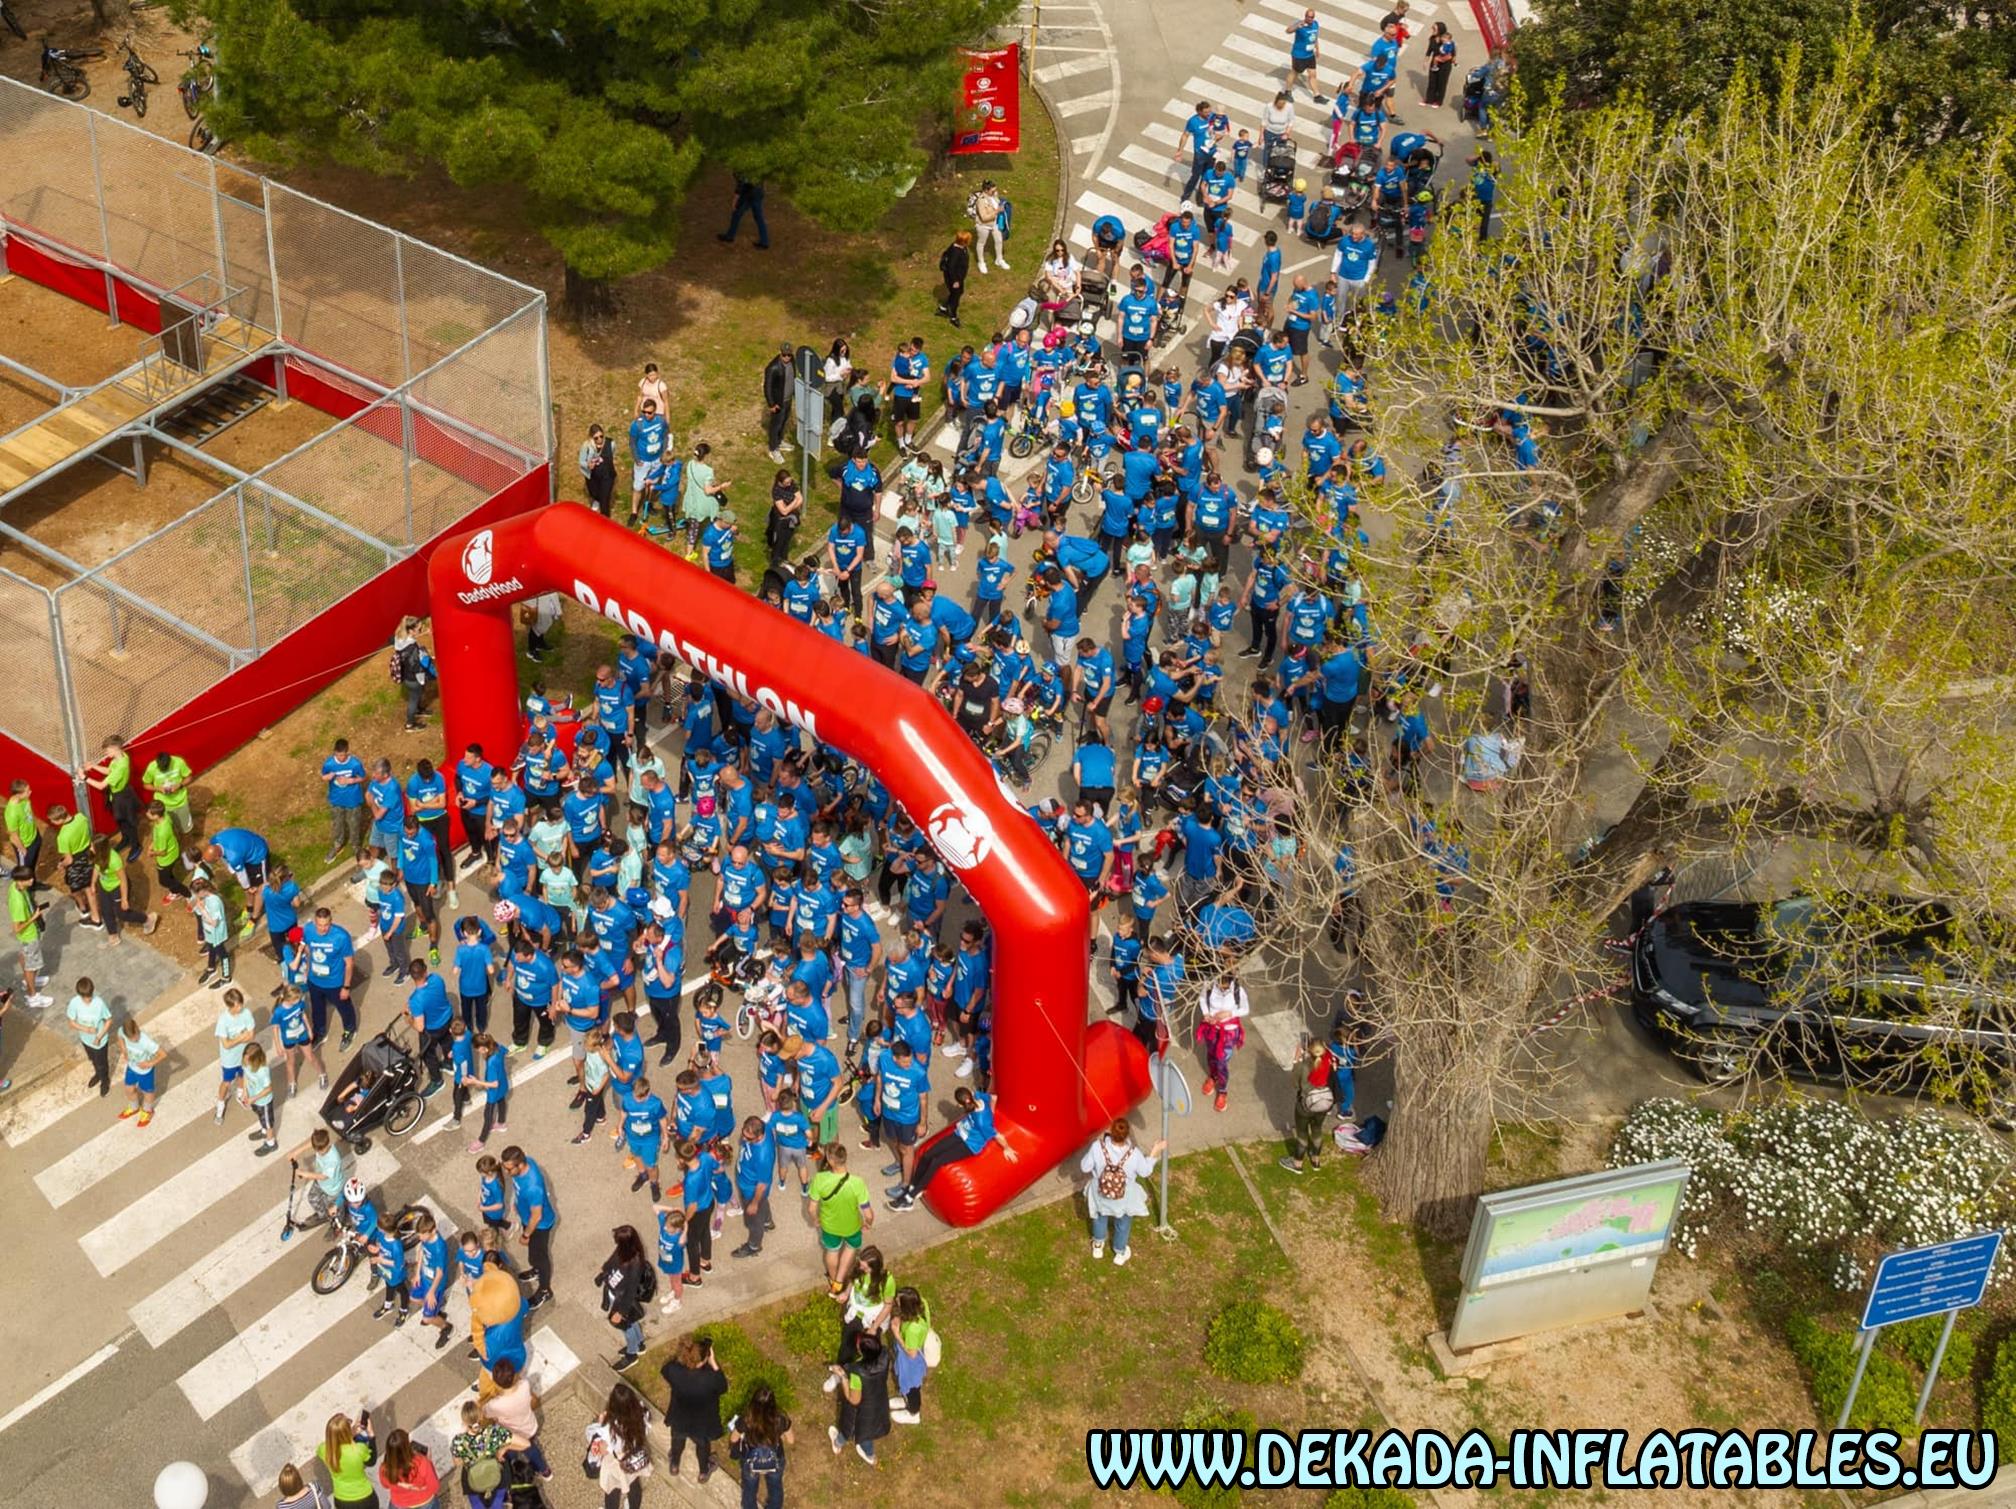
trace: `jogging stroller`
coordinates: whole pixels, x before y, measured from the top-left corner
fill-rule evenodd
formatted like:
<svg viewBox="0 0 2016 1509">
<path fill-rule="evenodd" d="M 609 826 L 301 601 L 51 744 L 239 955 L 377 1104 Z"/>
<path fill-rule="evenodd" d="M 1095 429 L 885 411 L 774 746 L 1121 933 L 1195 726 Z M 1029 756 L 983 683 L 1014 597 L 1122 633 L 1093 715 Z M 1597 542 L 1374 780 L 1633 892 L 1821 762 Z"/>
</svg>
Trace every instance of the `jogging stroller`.
<svg viewBox="0 0 2016 1509">
<path fill-rule="evenodd" d="M 1113 301 L 1112 282 L 1108 274 L 1087 268 L 1080 275 L 1079 311 L 1076 320 L 1077 327 L 1084 333 L 1095 334 L 1098 321 L 1111 315 Z"/>
<path fill-rule="evenodd" d="M 1284 203 L 1290 193 L 1296 170 L 1296 155 L 1292 140 L 1283 137 L 1268 148 L 1263 162 L 1259 186 L 1259 195 L 1264 203 Z"/>
<path fill-rule="evenodd" d="M 382 1124 L 387 1136 L 402 1137 L 417 1127 L 425 1110 L 421 1090 L 424 1073 L 408 1021 L 396 1016 L 382 1032 L 368 1040 L 339 1072 L 321 1108 L 322 1119 L 339 1139 L 360 1153 L 370 1149 L 370 1132 Z"/>
</svg>

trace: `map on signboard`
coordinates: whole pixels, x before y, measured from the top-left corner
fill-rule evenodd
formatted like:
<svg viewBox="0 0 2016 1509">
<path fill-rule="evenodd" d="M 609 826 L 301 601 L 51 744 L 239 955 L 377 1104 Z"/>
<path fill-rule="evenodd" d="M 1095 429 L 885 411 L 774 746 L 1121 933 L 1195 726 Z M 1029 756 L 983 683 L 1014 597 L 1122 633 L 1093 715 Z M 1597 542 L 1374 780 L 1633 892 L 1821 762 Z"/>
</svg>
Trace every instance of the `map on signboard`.
<svg viewBox="0 0 2016 1509">
<path fill-rule="evenodd" d="M 1537 1208 L 1493 1215 L 1477 1282 L 1480 1287 L 1617 1260 L 1650 1256 L 1663 1252 L 1685 1183 L 1684 1173 L 1669 1180 L 1623 1191 L 1576 1194 Z"/>
</svg>

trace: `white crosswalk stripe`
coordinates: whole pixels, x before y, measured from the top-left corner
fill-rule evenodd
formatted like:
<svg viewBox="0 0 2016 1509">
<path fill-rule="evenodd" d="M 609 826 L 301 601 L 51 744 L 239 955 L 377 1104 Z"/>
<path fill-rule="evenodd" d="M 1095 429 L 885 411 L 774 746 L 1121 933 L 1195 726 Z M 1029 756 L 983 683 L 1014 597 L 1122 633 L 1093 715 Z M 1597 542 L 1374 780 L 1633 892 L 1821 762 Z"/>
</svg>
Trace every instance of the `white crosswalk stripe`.
<svg viewBox="0 0 2016 1509">
<path fill-rule="evenodd" d="M 214 1074 L 185 1071 L 159 1095 L 152 1123 L 141 1129 L 136 1120 L 114 1121 L 112 1125 L 36 1175 L 35 1182 L 52 1205 L 59 1208 L 104 1180 L 111 1177 L 176 1132 L 213 1113 L 218 1101 Z M 248 1116 L 232 1099 L 227 1112 L 241 1122 Z"/>
<path fill-rule="evenodd" d="M 146 1341 L 157 1349 L 288 1253 L 303 1248 L 281 1240 L 282 1222 L 289 1203 L 284 1199 L 130 1309 L 129 1316 Z M 350 1172 L 373 1189 L 390 1177 L 397 1164 L 383 1148 L 376 1146 L 357 1159 Z M 310 1239 L 310 1251 L 320 1244 L 320 1230 Z"/>
<path fill-rule="evenodd" d="M 253 1143 L 237 1135 L 166 1179 L 81 1238 L 79 1246 L 102 1275 L 118 1271 L 199 1216 L 262 1172 L 273 1172 L 273 1163 L 256 1157 Z"/>
<path fill-rule="evenodd" d="M 306 1283 L 186 1371 L 179 1378 L 177 1383 L 200 1419 L 211 1419 L 237 1398 L 273 1374 L 375 1294 L 362 1273 L 353 1273 L 349 1281 L 331 1295 L 318 1295 Z M 422 1199 L 446 1232 L 449 1220 L 432 1199 Z"/>
<path fill-rule="evenodd" d="M 1264 92 L 1270 89 L 1278 89 L 1285 81 L 1285 72 L 1266 72 L 1242 62 L 1215 55 L 1204 62 L 1203 71 L 1232 81 L 1252 90 Z M 1250 50 L 1236 46 L 1242 39 L 1236 36 L 1227 39 L 1227 46 L 1243 53 Z"/>
<path fill-rule="evenodd" d="M 1077 75 L 1105 69 L 1109 66 L 1104 49 L 1098 49 L 1095 55 L 1072 57 L 1062 62 L 1041 67 L 1034 74 L 1037 83 L 1052 84 Z"/>
<path fill-rule="evenodd" d="M 529 1359 L 528 1373 L 536 1391 L 547 1391 L 579 1366 L 579 1359 L 551 1327 L 546 1327 L 534 1334 L 528 1341 Z M 450 1448 L 454 1435 L 462 1431 L 461 1414 L 464 1401 L 471 1397 L 465 1392 L 451 1399 L 422 1424 L 409 1432 L 416 1442 L 426 1446 L 437 1464 L 450 1461 Z"/>
</svg>

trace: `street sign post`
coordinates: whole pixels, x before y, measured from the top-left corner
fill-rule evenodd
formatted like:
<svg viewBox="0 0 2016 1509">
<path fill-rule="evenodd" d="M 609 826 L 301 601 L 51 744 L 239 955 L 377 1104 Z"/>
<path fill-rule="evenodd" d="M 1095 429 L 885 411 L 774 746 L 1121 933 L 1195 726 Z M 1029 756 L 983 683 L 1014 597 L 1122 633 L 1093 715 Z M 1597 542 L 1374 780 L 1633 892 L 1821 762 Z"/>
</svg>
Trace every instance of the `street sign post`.
<svg viewBox="0 0 2016 1509">
<path fill-rule="evenodd" d="M 823 454 L 825 401 L 821 383 L 823 364 L 815 348 L 800 345 L 794 354 L 794 388 L 793 395 L 795 434 L 801 455 L 801 492 L 809 506 L 812 470 Z"/>
<path fill-rule="evenodd" d="M 1161 1160 L 1160 1180 L 1159 1223 L 1154 1230 L 1166 1240 L 1174 1240 L 1178 1234 L 1168 1218 L 1169 1203 L 1168 1184 L 1169 1179 L 1168 1134 L 1170 1116 L 1186 1117 L 1191 1114 L 1193 1103 L 1191 1092 L 1178 1064 L 1167 1056 L 1166 1046 L 1162 1052 L 1151 1055 L 1149 1064 L 1151 1083 L 1161 1107 L 1161 1141 L 1165 1144 Z"/>
<path fill-rule="evenodd" d="M 1915 1423 L 1922 1420 L 1959 1311 L 1977 1305 L 1982 1298 L 2002 1242 L 2002 1232 L 1993 1231 L 1930 1246 L 1890 1253 L 1880 1261 L 1866 1304 L 1861 1324 L 1858 1360 L 1836 1429 L 1845 1429 L 1878 1332 L 1882 1327 L 1944 1313 L 1945 1323 L 1918 1401 Z"/>
</svg>

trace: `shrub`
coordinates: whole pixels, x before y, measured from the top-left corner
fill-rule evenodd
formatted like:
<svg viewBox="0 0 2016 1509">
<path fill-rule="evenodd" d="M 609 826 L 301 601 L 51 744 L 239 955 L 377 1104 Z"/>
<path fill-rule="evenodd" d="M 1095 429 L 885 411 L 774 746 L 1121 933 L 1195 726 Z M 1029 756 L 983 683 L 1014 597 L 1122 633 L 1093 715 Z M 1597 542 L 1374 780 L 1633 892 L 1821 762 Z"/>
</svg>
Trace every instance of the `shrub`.
<svg viewBox="0 0 2016 1509">
<path fill-rule="evenodd" d="M 783 1409 L 788 1413 L 795 1410 L 795 1392 L 786 1368 L 761 1352 L 739 1326 L 732 1324 L 716 1324 L 701 1328 L 699 1334 L 712 1341 L 716 1360 L 727 1379 L 728 1387 L 720 1405 L 723 1424 L 743 1409 L 751 1392 L 758 1383 L 769 1383 Z"/>
<path fill-rule="evenodd" d="M 1183 1429 L 1194 1431 L 1236 1431 L 1247 1438 L 1247 1451 L 1251 1451 L 1251 1440 L 1257 1430 L 1257 1421 L 1250 1413 L 1217 1403 L 1200 1403 L 1192 1406 L 1183 1413 L 1179 1423 Z M 1236 1483 L 1206 1487 L 1193 1478 L 1172 1491 L 1174 1499 L 1186 1509 L 1236 1509 L 1242 1499 L 1242 1490 Z"/>
<path fill-rule="evenodd" d="M 2000 1459 L 2008 1460 L 2016 1453 L 2016 1335 L 1998 1346 L 1993 1368 L 1980 1396 L 1981 1427 L 1996 1434 Z"/>
<path fill-rule="evenodd" d="M 830 1362 L 838 1356 L 842 1327 L 840 1307 L 829 1301 L 823 1293 L 815 1292 L 808 1295 L 799 1308 L 785 1313 L 779 1321 L 779 1330 L 784 1344 L 793 1355 L 818 1362 Z"/>
<path fill-rule="evenodd" d="M 1290 1381 L 1300 1376 L 1303 1367 L 1305 1341 L 1290 1318 L 1278 1308 L 1251 1298 L 1228 1305 L 1209 1321 L 1204 1358 L 1211 1370 L 1224 1378 L 1247 1383 L 1273 1383 Z"/>
<path fill-rule="evenodd" d="M 1838 1418 L 1854 1374 L 1859 1347 L 1855 1337 L 1805 1316 L 1795 1316 L 1787 1326 L 1788 1342 L 1807 1374 L 1817 1410 L 1828 1427 Z M 1879 1349 L 1871 1354 L 1849 1421 L 1850 1428 L 1891 1430 L 1907 1440 L 1913 1435 L 1918 1386 L 1907 1368 Z"/>
<path fill-rule="evenodd" d="M 1674 1245 L 1693 1257 L 1702 1239 L 1746 1228 L 1821 1264 L 1834 1287 L 1854 1292 L 1865 1287 L 1873 1261 L 1882 1251 L 1932 1244 L 1992 1229 L 2008 1216 L 2009 1194 L 2001 1179 L 2004 1151 L 1986 1129 L 1928 1110 L 1877 1121 L 1838 1101 L 1785 1099 L 1748 1111 L 1718 1112 L 1680 1100 L 1654 1099 L 1634 1107 L 1613 1143 L 1609 1160 L 1613 1168 L 1678 1157 L 1694 1171 L 1674 1232 Z M 1997 1278 L 2008 1273 L 2006 1256 L 1998 1262 Z"/>
<path fill-rule="evenodd" d="M 1932 1316 L 1886 1328 L 1881 1341 L 1889 1343 L 1922 1372 L 1929 1371 L 1945 1321 L 1944 1316 Z M 1940 1377 L 1949 1381 L 1966 1379 L 1973 1373 L 1976 1349 L 1972 1328 L 1964 1316 L 1955 1325 L 1940 1366 Z"/>
<path fill-rule="evenodd" d="M 1371 1488 L 1348 1487 L 1334 1490 L 1324 1502 L 1322 1509 L 1416 1509 L 1413 1497 L 1397 1489 L 1382 1486 Z"/>
</svg>

